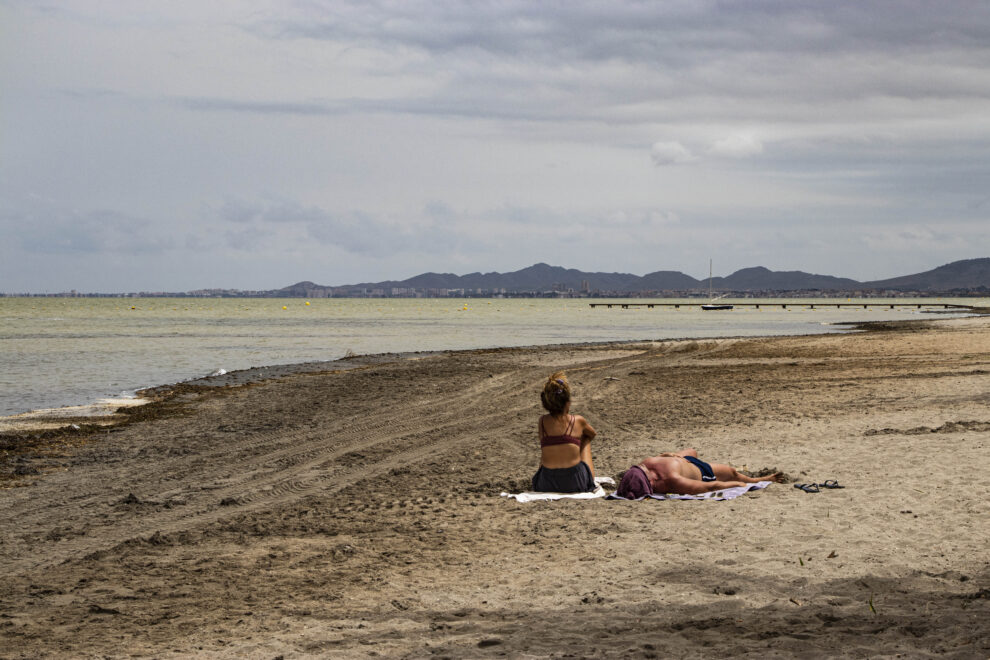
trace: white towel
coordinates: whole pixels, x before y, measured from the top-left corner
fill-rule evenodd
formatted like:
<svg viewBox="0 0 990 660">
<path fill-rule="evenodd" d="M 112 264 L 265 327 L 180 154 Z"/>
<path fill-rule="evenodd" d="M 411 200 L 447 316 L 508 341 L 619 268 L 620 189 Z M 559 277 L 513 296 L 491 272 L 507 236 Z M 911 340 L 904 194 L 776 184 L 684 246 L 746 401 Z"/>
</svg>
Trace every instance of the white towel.
<svg viewBox="0 0 990 660">
<path fill-rule="evenodd" d="M 520 502 L 528 502 L 544 500 L 573 499 L 592 499 L 605 497 L 608 493 L 604 490 L 603 485 L 615 486 L 615 480 L 609 477 L 595 477 L 596 490 L 590 492 L 574 493 L 539 492 L 529 491 L 515 494 L 504 492 L 500 493 L 501 496 L 513 498 Z"/>
</svg>

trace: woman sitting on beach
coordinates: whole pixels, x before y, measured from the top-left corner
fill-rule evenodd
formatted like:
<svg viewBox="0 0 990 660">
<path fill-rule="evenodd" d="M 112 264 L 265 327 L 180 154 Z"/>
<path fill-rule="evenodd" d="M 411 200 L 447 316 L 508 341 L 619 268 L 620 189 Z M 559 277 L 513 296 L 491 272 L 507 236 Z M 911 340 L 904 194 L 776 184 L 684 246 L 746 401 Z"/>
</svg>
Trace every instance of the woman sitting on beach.
<svg viewBox="0 0 990 660">
<path fill-rule="evenodd" d="M 582 416 L 570 414 L 571 390 L 563 371 L 550 376 L 544 386 L 541 396 L 542 405 L 549 413 L 541 417 L 538 424 L 538 432 L 541 449 L 541 465 L 532 480 L 532 490 L 544 492 L 586 492 L 596 490 L 590 443 L 597 433 Z"/>
</svg>

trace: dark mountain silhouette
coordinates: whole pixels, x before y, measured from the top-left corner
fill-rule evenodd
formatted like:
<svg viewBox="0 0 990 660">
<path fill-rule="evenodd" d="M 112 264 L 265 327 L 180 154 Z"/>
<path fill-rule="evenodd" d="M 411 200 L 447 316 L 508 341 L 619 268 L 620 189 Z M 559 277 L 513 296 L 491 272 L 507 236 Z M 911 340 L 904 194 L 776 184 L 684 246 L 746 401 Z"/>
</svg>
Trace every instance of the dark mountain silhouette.
<svg viewBox="0 0 990 660">
<path fill-rule="evenodd" d="M 990 288 L 990 258 L 979 258 L 953 262 L 922 273 L 884 280 L 865 283 L 866 287 L 910 291 L 924 291 L 928 292 L 947 291 L 962 289 L 976 289 L 980 287 Z"/>
<path fill-rule="evenodd" d="M 388 296 L 393 288 L 413 289 L 422 291 L 452 289 L 491 291 L 504 289 L 508 293 L 535 293 L 557 290 L 587 291 L 602 293 L 681 292 L 706 291 L 709 283 L 707 278 L 700 280 L 676 271 L 657 271 L 641 276 L 625 273 L 587 272 L 539 263 L 521 270 L 505 273 L 492 272 L 461 275 L 449 273 L 424 273 L 405 280 L 337 286 L 318 285 L 306 280 L 271 293 L 276 295 L 293 297 L 310 296 L 322 291 L 333 291 L 333 295 L 361 294 L 371 289 L 383 289 Z M 978 258 L 954 262 L 923 273 L 865 283 L 850 279 L 795 271 L 772 271 L 764 267 L 744 268 L 726 277 L 712 277 L 711 287 L 721 292 L 874 291 L 914 291 L 930 293 L 990 290 L 990 258 Z"/>
<path fill-rule="evenodd" d="M 279 290 L 279 294 L 285 297 L 307 297 L 312 290 L 320 288 L 321 287 L 310 281 L 303 281 Z"/>
<path fill-rule="evenodd" d="M 641 284 L 645 290 L 654 290 L 683 291 L 697 288 L 703 283 L 694 278 L 677 271 L 657 271 L 643 276 L 640 280 Z"/>
<path fill-rule="evenodd" d="M 712 287 L 722 290 L 742 291 L 773 290 L 836 290 L 856 288 L 862 285 L 852 279 L 804 273 L 800 271 L 772 271 L 764 267 L 753 267 L 740 270 L 725 278 L 713 278 Z"/>
<path fill-rule="evenodd" d="M 540 263 L 517 271 L 506 273 L 471 273 L 461 276 L 448 273 L 425 273 L 405 280 L 349 285 L 355 287 L 397 287 L 431 289 L 505 289 L 509 291 L 538 291 L 549 290 L 555 286 L 559 288 L 581 290 L 583 282 L 588 282 L 590 289 L 615 291 L 638 290 L 645 288 L 642 283 L 643 277 L 631 274 L 617 273 L 590 273 Z M 678 276 L 677 283 L 683 282 L 689 286 L 696 286 L 698 281 L 679 273 L 673 273 Z"/>
</svg>

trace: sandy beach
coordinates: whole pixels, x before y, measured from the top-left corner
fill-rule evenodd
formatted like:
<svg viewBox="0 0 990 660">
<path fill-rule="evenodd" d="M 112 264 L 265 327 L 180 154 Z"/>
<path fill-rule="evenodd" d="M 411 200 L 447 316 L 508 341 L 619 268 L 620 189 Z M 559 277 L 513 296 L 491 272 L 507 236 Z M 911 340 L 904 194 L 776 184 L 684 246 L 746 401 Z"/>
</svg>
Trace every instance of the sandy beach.
<svg viewBox="0 0 990 660">
<path fill-rule="evenodd" d="M 0 437 L 0 657 L 308 657 L 361 658 L 920 657 L 987 658 L 990 647 L 990 317 L 895 324 L 843 335 L 651 342 L 449 352 L 412 359 L 374 360 L 346 370 L 298 373 L 226 387 L 184 385 L 158 391 L 159 401 L 126 411 L 119 426 Z M 565 368 L 575 390 L 574 410 L 595 425 L 594 457 L 599 476 L 615 476 L 641 458 L 667 450 L 696 447 L 702 457 L 756 471 L 779 469 L 790 481 L 728 502 L 572 500 L 521 504 L 498 493 L 525 489 L 539 461 L 536 429 L 542 380 Z M 844 488 L 805 494 L 792 484 L 836 479 Z"/>
</svg>

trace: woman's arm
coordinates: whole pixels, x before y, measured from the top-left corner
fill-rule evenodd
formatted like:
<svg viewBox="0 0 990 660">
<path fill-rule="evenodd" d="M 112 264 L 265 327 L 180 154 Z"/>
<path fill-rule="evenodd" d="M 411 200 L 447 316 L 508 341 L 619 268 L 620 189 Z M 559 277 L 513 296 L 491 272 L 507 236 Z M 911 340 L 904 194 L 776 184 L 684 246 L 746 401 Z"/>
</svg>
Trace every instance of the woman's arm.
<svg viewBox="0 0 990 660">
<path fill-rule="evenodd" d="M 582 426 L 582 432 L 581 436 L 583 441 L 591 441 L 596 437 L 597 433 L 587 420 L 581 416 L 577 416 L 579 422 Z"/>
</svg>

